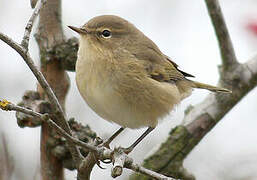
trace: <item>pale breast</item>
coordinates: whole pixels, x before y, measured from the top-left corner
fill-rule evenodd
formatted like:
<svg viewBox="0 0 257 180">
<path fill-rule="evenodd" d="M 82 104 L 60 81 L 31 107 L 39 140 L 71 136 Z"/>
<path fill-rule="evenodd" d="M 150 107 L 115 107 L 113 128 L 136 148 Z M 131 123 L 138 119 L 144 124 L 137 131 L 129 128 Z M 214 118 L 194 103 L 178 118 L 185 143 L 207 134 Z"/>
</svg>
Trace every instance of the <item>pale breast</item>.
<svg viewBox="0 0 257 180">
<path fill-rule="evenodd" d="M 90 51 L 85 52 L 87 44 L 81 44 L 79 49 L 78 60 L 76 66 L 76 82 L 80 93 L 88 105 L 100 116 L 106 120 L 116 123 L 124 127 L 134 128 L 138 128 L 146 126 L 151 127 L 155 127 L 160 119 L 169 113 L 173 109 L 174 105 L 180 102 L 181 97 L 176 85 L 167 83 L 162 83 L 154 80 L 146 76 L 134 61 L 117 64 L 109 59 L 103 59 L 102 57 L 108 58 L 108 53 L 105 56 L 97 57 L 96 52 Z"/>
<path fill-rule="evenodd" d="M 97 72 L 95 68 L 92 70 L 93 65 L 86 64 L 88 70 L 82 72 L 78 69 L 76 76 L 77 86 L 82 96 L 88 105 L 100 116 L 104 119 L 118 124 L 123 127 L 135 128 L 146 127 L 155 127 L 160 119 L 169 113 L 180 100 L 179 92 L 176 86 L 168 83 L 160 83 L 151 79 L 137 79 L 133 81 L 133 77 L 128 79 L 119 77 L 116 83 L 108 81 L 108 72 Z M 99 73 L 107 75 L 103 79 L 98 76 Z"/>
</svg>

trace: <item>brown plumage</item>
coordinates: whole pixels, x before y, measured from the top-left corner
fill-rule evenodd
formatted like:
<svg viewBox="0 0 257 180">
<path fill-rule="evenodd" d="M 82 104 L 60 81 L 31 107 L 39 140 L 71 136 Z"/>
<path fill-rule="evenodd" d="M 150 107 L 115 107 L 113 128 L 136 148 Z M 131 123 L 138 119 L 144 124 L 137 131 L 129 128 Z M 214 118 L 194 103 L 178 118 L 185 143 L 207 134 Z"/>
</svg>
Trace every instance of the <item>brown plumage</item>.
<svg viewBox="0 0 257 180">
<path fill-rule="evenodd" d="M 201 88 L 216 92 L 229 92 L 229 90 L 200 83 L 186 79 L 194 76 L 178 69 L 178 65 L 160 51 L 156 44 L 147 37 L 133 25 L 127 21 L 119 17 L 110 15 L 104 15 L 93 18 L 81 28 L 70 27 L 81 34 L 78 56 L 78 61 L 76 67 L 76 80 L 80 93 L 91 108 L 99 115 L 108 121 L 115 122 L 124 127 L 137 128 L 144 126 L 148 126 L 155 127 L 159 119 L 168 114 L 173 108 L 177 104 L 183 99 L 191 94 L 192 88 Z M 103 37 L 104 30 L 106 34 L 110 33 L 110 37 Z"/>
<path fill-rule="evenodd" d="M 159 120 L 169 113 L 174 107 L 178 103 L 191 94 L 192 88 L 201 88 L 216 92 L 230 92 L 229 90 L 204 84 L 187 79 L 187 77 L 192 77 L 194 76 L 179 69 L 178 65 L 160 51 L 156 44 L 147 37 L 133 25 L 120 17 L 109 15 L 94 17 L 81 28 L 69 27 L 80 34 L 80 43 L 76 68 L 76 82 L 81 95 L 90 107 L 99 115 L 106 120 L 117 123 L 123 127 L 138 128 L 146 126 L 154 128 L 157 124 Z"/>
</svg>

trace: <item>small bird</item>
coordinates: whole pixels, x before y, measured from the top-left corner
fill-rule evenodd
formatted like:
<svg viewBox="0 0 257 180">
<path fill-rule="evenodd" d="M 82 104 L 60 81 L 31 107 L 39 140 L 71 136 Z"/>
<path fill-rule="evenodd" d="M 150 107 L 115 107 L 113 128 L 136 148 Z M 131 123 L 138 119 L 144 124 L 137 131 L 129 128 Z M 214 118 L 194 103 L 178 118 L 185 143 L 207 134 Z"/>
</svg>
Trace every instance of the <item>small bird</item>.
<svg viewBox="0 0 257 180">
<path fill-rule="evenodd" d="M 131 146 L 126 149 L 126 153 L 130 153 L 138 143 L 157 126 L 159 120 L 166 116 L 172 111 L 174 107 L 191 94 L 193 88 L 206 89 L 215 92 L 229 93 L 229 90 L 193 81 L 187 78 L 194 76 L 179 69 L 177 64 L 164 54 L 160 50 L 154 42 L 147 37 L 131 23 L 120 17 L 112 15 L 101 15 L 93 18 L 80 28 L 70 26 L 68 27 L 80 34 L 78 56 L 76 64 L 76 80 L 77 86 L 81 95 L 89 106 L 100 116 L 105 120 L 119 124 L 121 127 L 107 142 L 107 144 L 113 139 L 125 128 L 134 128 L 149 127 Z"/>
</svg>

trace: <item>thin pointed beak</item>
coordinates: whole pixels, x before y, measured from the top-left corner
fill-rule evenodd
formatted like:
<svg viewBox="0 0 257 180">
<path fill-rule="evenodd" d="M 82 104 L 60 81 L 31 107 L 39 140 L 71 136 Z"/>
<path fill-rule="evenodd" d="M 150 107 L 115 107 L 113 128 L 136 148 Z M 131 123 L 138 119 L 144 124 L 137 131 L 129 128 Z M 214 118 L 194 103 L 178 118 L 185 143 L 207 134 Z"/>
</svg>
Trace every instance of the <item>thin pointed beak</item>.
<svg viewBox="0 0 257 180">
<path fill-rule="evenodd" d="M 85 29 L 81 28 L 79 28 L 72 26 L 68 26 L 69 28 L 76 32 L 80 34 L 87 34 L 88 33 Z"/>
</svg>

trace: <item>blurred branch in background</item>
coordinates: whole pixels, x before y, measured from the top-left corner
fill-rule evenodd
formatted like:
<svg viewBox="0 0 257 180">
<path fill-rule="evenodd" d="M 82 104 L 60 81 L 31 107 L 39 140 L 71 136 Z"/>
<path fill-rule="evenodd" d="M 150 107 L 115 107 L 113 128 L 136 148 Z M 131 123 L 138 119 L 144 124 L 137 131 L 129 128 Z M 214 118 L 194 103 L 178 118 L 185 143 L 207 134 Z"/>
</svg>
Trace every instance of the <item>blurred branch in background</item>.
<svg viewBox="0 0 257 180">
<path fill-rule="evenodd" d="M 237 59 L 235 54 L 233 45 L 223 16 L 218 0 L 205 0 L 206 6 L 212 23 L 215 30 L 216 35 L 218 42 L 221 55 L 222 63 L 222 67 L 225 71 L 226 70 L 235 66 L 238 65 Z"/>
<path fill-rule="evenodd" d="M 14 163 L 13 158 L 12 158 L 8 149 L 8 143 L 6 142 L 6 138 L 3 133 L 2 135 L 1 133 L 0 145 L 1 149 L 0 147 L 0 180 L 7 180 L 11 179 L 12 174 L 15 166 Z"/>
<path fill-rule="evenodd" d="M 61 19 L 61 0 L 52 0 L 47 2 L 40 12 L 39 17 L 39 22 L 36 34 L 35 36 L 40 50 L 40 58 L 41 66 L 40 70 L 46 79 L 52 89 L 58 100 L 59 101 L 51 102 L 51 97 L 45 92 L 45 88 L 41 86 L 41 84 L 38 85 L 38 91 L 42 100 L 50 100 L 52 108 L 54 109 L 51 114 L 51 118 L 70 135 L 72 134 L 69 125 L 65 116 L 65 101 L 68 91 L 70 83 L 69 82 L 69 78 L 64 69 L 62 69 L 60 64 L 61 60 L 54 57 L 50 59 L 46 59 L 46 49 L 50 48 L 54 46 L 63 42 L 65 38 L 63 32 L 60 19 Z M 43 180 L 63 180 L 64 178 L 62 161 L 55 156 L 50 150 L 48 142 L 52 140 L 55 135 L 55 133 L 52 129 L 47 123 L 43 122 L 41 126 L 41 141 L 40 145 L 41 169 L 41 173 Z M 70 150 L 76 167 L 82 159 L 82 158 L 78 149 L 74 144 L 70 144 Z M 56 114 L 55 111 L 60 111 Z M 57 106 L 54 104 L 55 102 Z"/>
<path fill-rule="evenodd" d="M 207 8 L 214 27 L 219 44 L 222 60 L 222 64 L 220 70 L 220 77 L 219 84 L 223 87 L 233 90 L 233 94 L 211 94 L 202 102 L 194 107 L 190 107 L 185 113 L 184 124 L 177 127 L 171 131 L 168 138 L 155 153 L 144 161 L 143 166 L 165 175 L 173 175 L 173 177 L 189 180 L 196 179 L 183 168 L 183 161 L 192 150 L 215 125 L 249 92 L 257 85 L 257 55 L 243 64 L 239 64 L 235 56 L 234 50 L 219 4 L 217 0 L 205 0 Z M 129 179 L 146 179 L 148 178 L 138 174 L 134 174 Z"/>
</svg>

